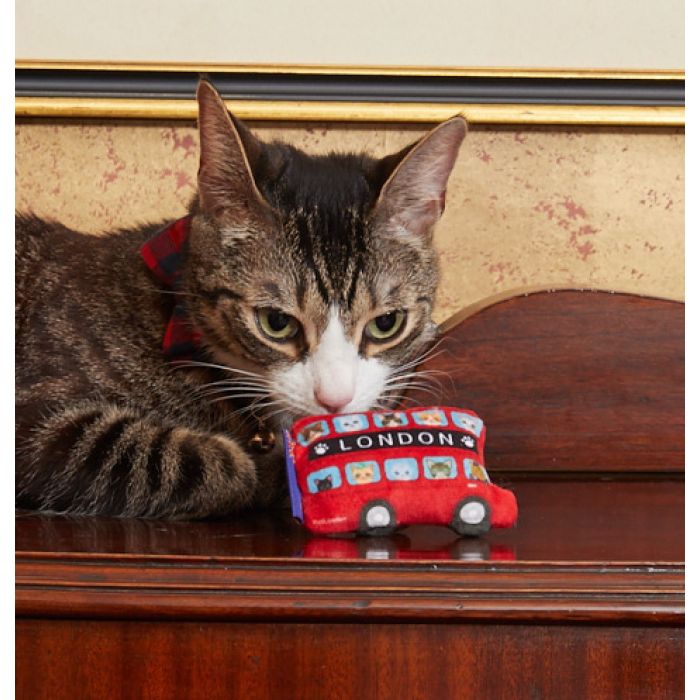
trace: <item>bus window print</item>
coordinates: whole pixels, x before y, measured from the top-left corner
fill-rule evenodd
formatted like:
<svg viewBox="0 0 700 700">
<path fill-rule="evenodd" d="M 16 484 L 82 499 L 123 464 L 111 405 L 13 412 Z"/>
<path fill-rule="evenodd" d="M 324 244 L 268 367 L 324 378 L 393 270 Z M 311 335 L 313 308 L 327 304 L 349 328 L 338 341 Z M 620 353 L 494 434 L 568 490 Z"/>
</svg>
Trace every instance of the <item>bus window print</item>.
<svg viewBox="0 0 700 700">
<path fill-rule="evenodd" d="M 455 425 L 464 429 L 472 433 L 477 437 L 480 437 L 483 426 L 483 421 L 477 417 L 466 413 L 453 411 L 451 415 L 452 420 Z"/>
<path fill-rule="evenodd" d="M 465 459 L 464 461 L 465 475 L 467 479 L 472 479 L 490 483 L 490 480 L 484 467 L 474 460 L 472 459 Z"/>
<path fill-rule="evenodd" d="M 297 440 L 301 445 L 306 446 L 329 433 L 328 425 L 327 425 L 326 421 L 316 421 L 307 425 L 297 433 Z"/>
<path fill-rule="evenodd" d="M 338 467 L 334 466 L 330 466 L 311 473 L 307 479 L 307 485 L 309 493 L 316 493 L 333 489 L 338 489 L 341 485 L 341 479 Z"/>
<path fill-rule="evenodd" d="M 427 409 L 429 410 L 415 411 L 413 414 L 413 419 L 418 425 L 425 426 L 447 426 L 447 419 L 443 411 L 438 409 Z"/>
<path fill-rule="evenodd" d="M 376 461 L 364 461 L 362 462 L 351 462 L 346 465 L 346 474 L 348 483 L 354 486 L 368 484 L 376 482 L 380 479 L 379 467 Z"/>
<path fill-rule="evenodd" d="M 456 465 L 454 457 L 435 457 L 431 456 L 423 459 L 424 470 L 424 474 L 427 479 L 454 479 L 456 476 Z"/>
<path fill-rule="evenodd" d="M 404 412 L 384 412 L 382 413 L 378 413 L 374 415 L 374 423 L 377 428 L 400 427 L 408 424 L 408 418 Z"/>
<path fill-rule="evenodd" d="M 414 481 L 418 479 L 419 474 L 417 461 L 413 458 L 396 458 L 394 459 L 387 459 L 384 463 L 384 468 L 387 479 L 391 481 Z"/>
<path fill-rule="evenodd" d="M 362 414 L 350 414 L 339 416 L 333 419 L 333 424 L 336 432 L 341 433 L 355 432 L 368 429 L 369 425 L 368 420 L 366 416 Z"/>
</svg>

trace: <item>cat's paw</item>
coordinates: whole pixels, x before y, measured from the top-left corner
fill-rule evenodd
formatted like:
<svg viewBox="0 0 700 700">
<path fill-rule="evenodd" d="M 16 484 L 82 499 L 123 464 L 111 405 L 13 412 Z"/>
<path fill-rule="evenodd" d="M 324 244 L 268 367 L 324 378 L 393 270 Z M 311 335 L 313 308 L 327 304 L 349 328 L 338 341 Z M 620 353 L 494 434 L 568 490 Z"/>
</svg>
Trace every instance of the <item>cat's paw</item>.
<svg viewBox="0 0 700 700">
<path fill-rule="evenodd" d="M 188 492 L 182 492 L 182 503 L 176 504 L 186 517 L 202 517 L 232 513 L 248 506 L 252 503 L 258 484 L 257 468 L 253 460 L 235 439 L 222 434 L 209 434 L 178 427 L 174 432 L 180 446 L 179 453 L 173 451 L 172 459 L 177 461 L 179 483 L 185 484 L 189 479 Z M 200 468 L 200 472 L 195 472 L 195 467 Z M 165 505 L 166 512 L 169 505 Z"/>
</svg>

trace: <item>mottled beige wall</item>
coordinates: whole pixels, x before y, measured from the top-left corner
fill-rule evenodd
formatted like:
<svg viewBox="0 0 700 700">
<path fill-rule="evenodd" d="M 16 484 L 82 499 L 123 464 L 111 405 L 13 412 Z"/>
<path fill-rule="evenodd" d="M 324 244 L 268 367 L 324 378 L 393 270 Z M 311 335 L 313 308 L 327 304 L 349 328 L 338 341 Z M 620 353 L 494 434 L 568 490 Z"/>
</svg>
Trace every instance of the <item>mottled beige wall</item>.
<svg viewBox="0 0 700 700">
<path fill-rule="evenodd" d="M 589 287 L 683 299 L 683 202 L 684 138 L 681 130 L 538 128 L 516 129 L 477 127 L 469 132 L 450 182 L 447 209 L 435 235 L 443 272 L 436 318 L 441 320 L 464 307 L 501 292 L 540 285 Z M 83 124 L 32 122 L 17 125 L 16 165 L 17 208 L 51 216 L 83 231 L 98 232 L 155 219 L 180 217 L 195 190 L 197 163 L 197 131 L 192 125 L 155 123 Z M 365 149 L 376 155 L 397 150 L 423 133 L 425 128 L 330 125 L 267 125 L 256 128 L 262 138 L 282 138 L 310 151 Z"/>
</svg>

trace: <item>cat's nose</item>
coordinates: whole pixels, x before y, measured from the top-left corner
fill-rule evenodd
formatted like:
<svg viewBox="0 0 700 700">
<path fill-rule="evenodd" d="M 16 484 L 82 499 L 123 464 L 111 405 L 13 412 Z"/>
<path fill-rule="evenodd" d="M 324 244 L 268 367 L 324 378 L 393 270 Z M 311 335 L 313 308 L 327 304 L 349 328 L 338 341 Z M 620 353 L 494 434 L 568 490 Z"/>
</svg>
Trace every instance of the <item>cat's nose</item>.
<svg viewBox="0 0 700 700">
<path fill-rule="evenodd" d="M 344 407 L 352 401 L 353 395 L 348 391 L 344 392 L 315 389 L 314 396 L 317 403 L 329 413 L 340 413 Z"/>
</svg>

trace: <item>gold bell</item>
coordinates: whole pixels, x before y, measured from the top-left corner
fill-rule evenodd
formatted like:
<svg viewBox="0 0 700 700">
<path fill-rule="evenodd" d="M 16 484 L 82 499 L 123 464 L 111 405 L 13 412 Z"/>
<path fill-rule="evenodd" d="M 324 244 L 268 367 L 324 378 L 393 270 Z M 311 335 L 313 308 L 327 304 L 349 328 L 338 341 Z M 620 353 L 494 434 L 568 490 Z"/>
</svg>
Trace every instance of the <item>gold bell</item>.
<svg viewBox="0 0 700 700">
<path fill-rule="evenodd" d="M 272 450 L 276 443 L 276 437 L 274 432 L 270 430 L 264 430 L 260 429 L 251 437 L 248 443 L 248 447 L 252 450 L 259 453 L 266 453 Z"/>
</svg>

